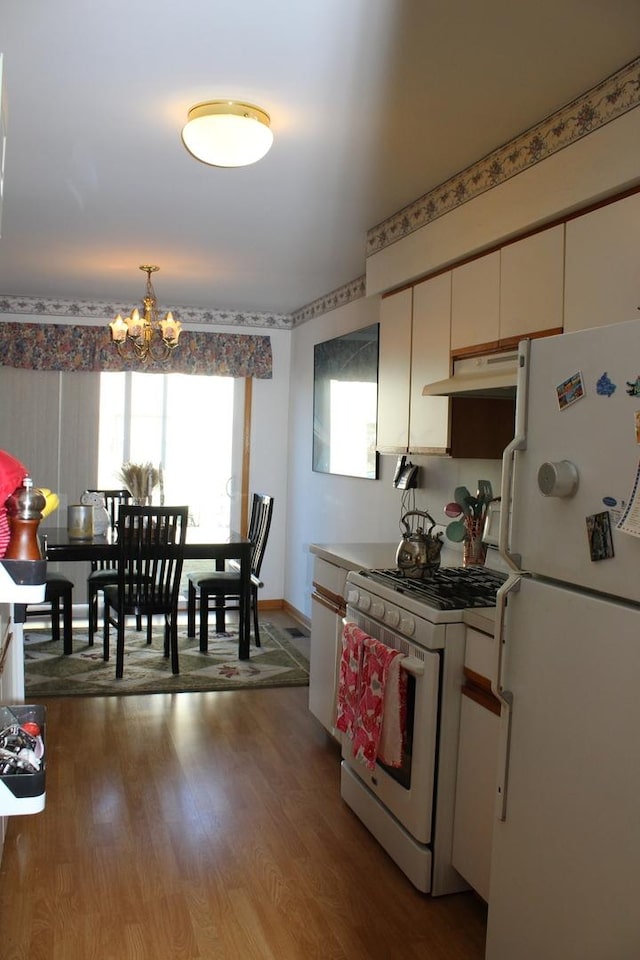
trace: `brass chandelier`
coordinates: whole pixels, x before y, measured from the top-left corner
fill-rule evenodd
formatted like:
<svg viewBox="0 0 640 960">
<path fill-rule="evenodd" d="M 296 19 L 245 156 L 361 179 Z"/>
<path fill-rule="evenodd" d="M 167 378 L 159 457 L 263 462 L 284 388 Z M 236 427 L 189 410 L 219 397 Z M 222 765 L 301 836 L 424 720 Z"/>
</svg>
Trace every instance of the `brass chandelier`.
<svg viewBox="0 0 640 960">
<path fill-rule="evenodd" d="M 119 354 L 124 358 L 135 356 L 144 363 L 148 360 L 166 360 L 173 349 L 178 346 L 181 329 L 181 321 L 175 320 L 171 312 L 167 313 L 164 319 L 158 319 L 156 295 L 151 282 L 151 274 L 158 271 L 159 267 L 155 265 L 142 265 L 138 268 L 147 273 L 147 279 L 145 295 L 142 301 L 144 312 L 141 318 L 138 308 L 133 309 L 131 315 L 124 318 L 119 314 L 109 324 L 112 340 L 116 344 Z"/>
</svg>

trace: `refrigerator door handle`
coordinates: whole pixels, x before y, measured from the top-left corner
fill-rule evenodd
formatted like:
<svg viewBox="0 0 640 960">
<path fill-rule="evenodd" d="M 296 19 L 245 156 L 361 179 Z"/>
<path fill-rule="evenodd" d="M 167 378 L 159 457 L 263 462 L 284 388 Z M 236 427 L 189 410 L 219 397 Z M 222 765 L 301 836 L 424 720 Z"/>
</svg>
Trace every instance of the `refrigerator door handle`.
<svg viewBox="0 0 640 960">
<path fill-rule="evenodd" d="M 513 704 L 513 693 L 504 687 L 504 649 L 505 641 L 504 630 L 507 599 L 510 593 L 518 592 L 522 578 L 511 575 L 499 590 L 497 594 L 496 618 L 494 643 L 495 657 L 491 680 L 492 691 L 501 703 L 497 785 L 498 803 L 497 812 L 498 818 L 502 821 L 506 820 L 511 727 Z"/>
<path fill-rule="evenodd" d="M 496 810 L 498 819 L 503 822 L 507 820 L 507 800 L 511 729 L 513 696 L 511 692 L 504 690 L 500 697 L 501 705 L 499 742 L 498 761 L 497 796 L 497 806 Z"/>
<path fill-rule="evenodd" d="M 520 571 L 520 556 L 510 552 L 509 536 L 510 530 L 513 477 L 516 451 L 526 449 L 527 442 L 526 431 L 530 340 L 522 340 L 519 345 L 517 385 L 514 438 L 503 451 L 501 486 L 501 507 L 498 546 L 499 553 L 513 571 Z"/>
</svg>

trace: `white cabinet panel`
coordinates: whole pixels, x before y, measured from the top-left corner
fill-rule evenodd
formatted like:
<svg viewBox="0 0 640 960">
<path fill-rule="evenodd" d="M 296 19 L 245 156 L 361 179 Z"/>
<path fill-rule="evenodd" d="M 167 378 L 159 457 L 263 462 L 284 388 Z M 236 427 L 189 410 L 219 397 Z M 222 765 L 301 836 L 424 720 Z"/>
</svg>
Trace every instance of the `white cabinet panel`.
<svg viewBox="0 0 640 960">
<path fill-rule="evenodd" d="M 640 194 L 634 194 L 570 221 L 566 224 L 566 251 L 564 329 L 568 332 L 635 319 L 640 316 L 640 275 L 638 269 L 638 252 L 640 248 Z"/>
<path fill-rule="evenodd" d="M 314 592 L 312 596 L 312 612 L 310 656 L 309 709 L 330 734 L 335 735 L 338 670 L 341 653 L 342 621 L 344 607 L 343 598 L 347 573 L 345 568 L 316 557 L 314 561 Z"/>
<path fill-rule="evenodd" d="M 468 697 L 463 695 L 462 701 L 452 856 L 453 866 L 480 895 L 488 902 L 491 864 L 491 852 L 496 789 L 500 717 Z"/>
<path fill-rule="evenodd" d="M 496 343 L 499 338 L 500 282 L 500 252 L 496 251 L 453 269 L 452 284 L 451 351 L 455 351 L 482 344 Z"/>
<path fill-rule="evenodd" d="M 384 453 L 402 453 L 408 450 L 408 437 L 410 386 L 412 290 L 407 289 L 382 299 L 380 317 L 377 449 Z"/>
<path fill-rule="evenodd" d="M 409 448 L 411 452 L 443 451 L 449 447 L 449 399 L 444 397 L 422 397 L 423 385 L 449 377 L 450 366 L 451 271 L 415 285 L 413 292 L 410 413 L 409 420 Z"/>
<path fill-rule="evenodd" d="M 535 332 L 563 328 L 564 252 L 564 225 L 560 225 L 507 245 L 501 249 L 500 282 L 500 339 L 519 338 Z"/>
</svg>

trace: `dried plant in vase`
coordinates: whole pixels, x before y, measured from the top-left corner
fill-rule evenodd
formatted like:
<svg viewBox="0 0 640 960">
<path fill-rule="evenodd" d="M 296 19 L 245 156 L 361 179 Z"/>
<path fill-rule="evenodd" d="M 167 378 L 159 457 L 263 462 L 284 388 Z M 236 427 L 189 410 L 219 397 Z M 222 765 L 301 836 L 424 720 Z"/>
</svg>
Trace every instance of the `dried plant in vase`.
<svg viewBox="0 0 640 960">
<path fill-rule="evenodd" d="M 139 464 L 128 462 L 123 465 L 117 477 L 122 481 L 133 497 L 136 503 L 142 505 L 149 503 L 154 489 L 158 485 L 160 478 L 159 471 L 150 462 Z"/>
</svg>

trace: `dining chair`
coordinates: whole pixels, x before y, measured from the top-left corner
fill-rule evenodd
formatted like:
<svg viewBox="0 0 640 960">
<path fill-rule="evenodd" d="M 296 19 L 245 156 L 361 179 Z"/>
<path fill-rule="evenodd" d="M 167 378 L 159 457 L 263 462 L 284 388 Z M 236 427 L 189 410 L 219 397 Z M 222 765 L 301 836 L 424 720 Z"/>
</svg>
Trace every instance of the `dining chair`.
<svg viewBox="0 0 640 960">
<path fill-rule="evenodd" d="M 188 506 L 144 506 L 122 505 L 119 512 L 117 584 L 107 584 L 104 589 L 104 660 L 109 660 L 109 637 L 110 625 L 116 627 L 116 679 L 122 678 L 124 662 L 125 622 L 128 616 L 147 617 L 147 644 L 152 642 L 152 621 L 154 615 L 164 615 L 164 657 L 171 657 L 172 673 L 179 674 L 179 664 L 177 630 L 178 604 L 188 520 Z"/>
<path fill-rule="evenodd" d="M 72 595 L 74 583 L 64 575 L 52 572 L 45 575 L 45 593 L 43 603 L 50 605 L 52 640 L 57 643 L 60 638 L 60 617 L 62 613 L 63 637 L 63 654 L 68 655 L 72 653 Z M 37 607 L 24 606 L 24 618 L 44 618 L 47 614 L 38 603 Z"/>
<path fill-rule="evenodd" d="M 91 571 L 87 579 L 88 615 L 88 645 L 93 647 L 95 633 L 98 628 L 98 596 L 104 589 L 105 585 L 117 583 L 117 563 L 111 560 L 93 560 L 91 564 Z M 117 489 L 113 490 L 88 490 L 87 492 L 101 494 L 104 498 L 106 508 L 109 515 L 111 532 L 113 536 L 117 528 L 120 507 L 132 499 L 131 493 L 126 489 Z M 139 621 L 136 628 L 141 629 L 141 621 Z"/>
<path fill-rule="evenodd" d="M 210 570 L 191 573 L 188 578 L 187 623 L 187 635 L 195 638 L 195 622 L 196 606 L 199 610 L 199 635 L 201 653 L 208 650 L 208 614 L 210 609 L 216 613 L 216 632 L 223 633 L 226 626 L 226 613 L 231 610 L 239 610 L 240 620 L 239 628 L 241 634 L 244 625 L 240 569 L 238 561 L 230 560 L 226 570 Z M 258 615 L 258 590 L 264 585 L 260 578 L 260 572 L 266 548 L 273 513 L 274 497 L 253 493 L 248 537 L 251 542 L 251 594 L 250 603 L 253 615 L 255 645 L 260 646 Z"/>
</svg>

